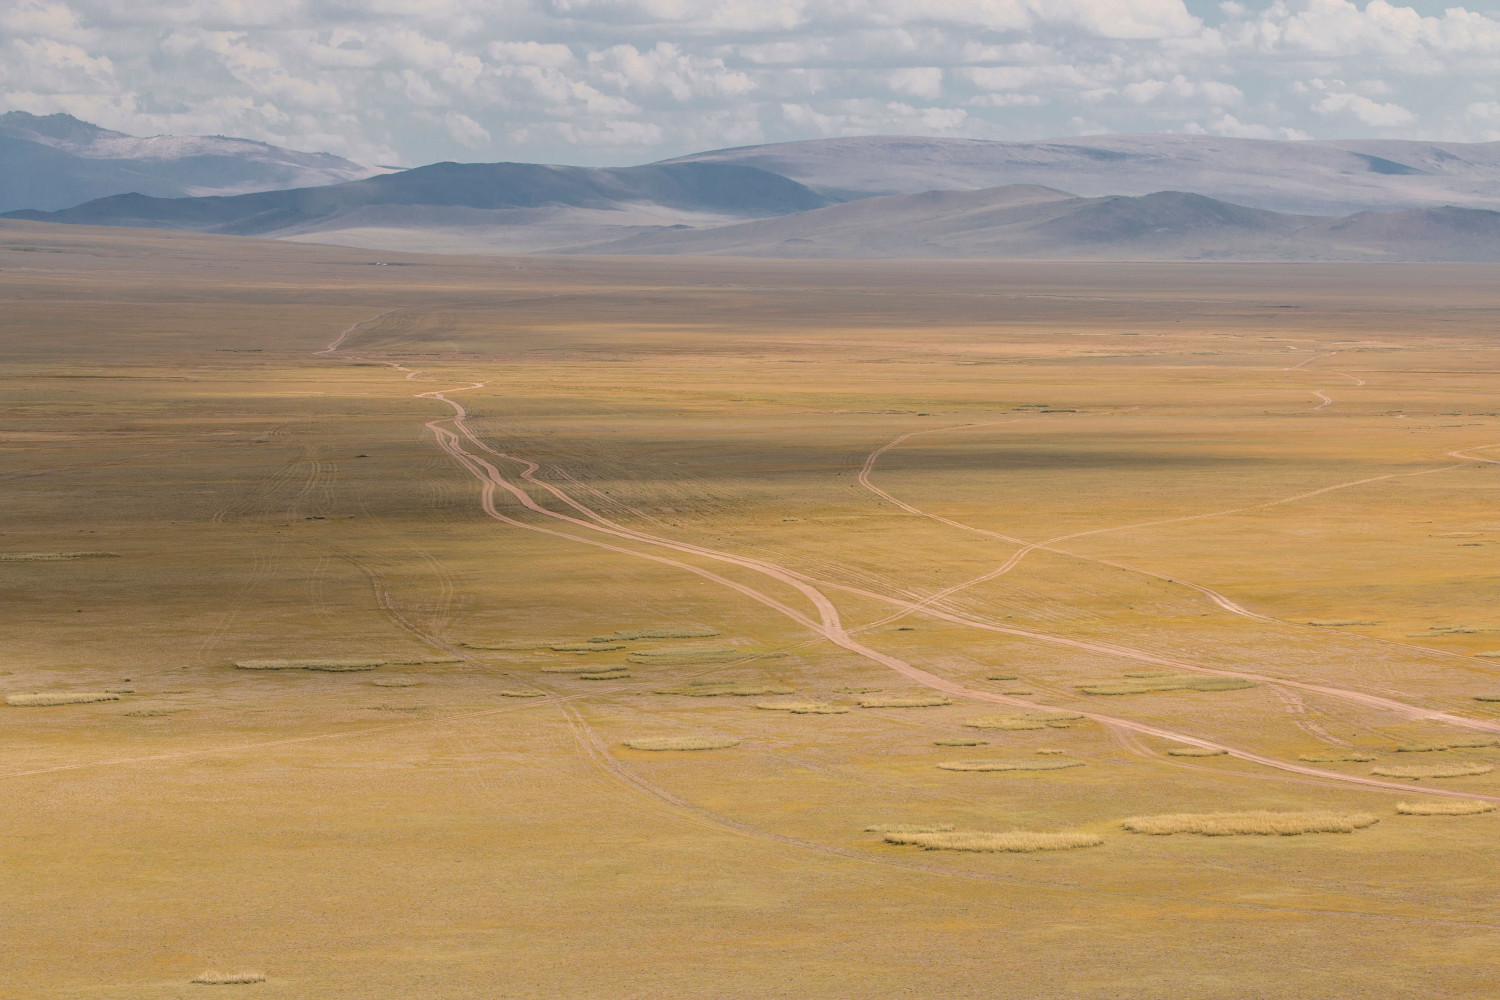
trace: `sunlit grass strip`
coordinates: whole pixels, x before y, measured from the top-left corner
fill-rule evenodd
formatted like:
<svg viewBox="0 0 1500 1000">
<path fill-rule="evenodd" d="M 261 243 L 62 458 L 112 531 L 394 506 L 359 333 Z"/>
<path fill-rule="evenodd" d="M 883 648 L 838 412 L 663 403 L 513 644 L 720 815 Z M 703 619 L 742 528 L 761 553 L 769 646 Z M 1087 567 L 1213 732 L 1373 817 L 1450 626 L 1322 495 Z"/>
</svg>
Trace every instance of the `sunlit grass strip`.
<svg viewBox="0 0 1500 1000">
<path fill-rule="evenodd" d="M 1444 778 L 1482 775 L 1495 770 L 1492 765 L 1474 762 L 1421 765 L 1384 765 L 1372 769 L 1372 775 L 1418 780 L 1429 778 Z"/>
<path fill-rule="evenodd" d="M 952 701 L 947 696 L 938 694 L 914 694 L 916 695 L 865 696 L 858 699 L 860 706 L 864 708 L 904 708 L 937 707 L 951 705 Z"/>
<path fill-rule="evenodd" d="M 1299 755 L 1298 759 L 1305 762 L 1322 763 L 1347 762 L 1370 762 L 1377 759 L 1376 755 L 1356 750 L 1335 750 L 1333 751 L 1322 751 Z"/>
<path fill-rule="evenodd" d="M 120 695 L 107 692 L 43 692 L 39 693 L 13 694 L 6 697 L 6 704 L 14 706 L 56 706 L 121 700 Z"/>
<path fill-rule="evenodd" d="M 934 741 L 934 745 L 948 747 L 964 747 L 988 745 L 987 741 L 969 738 L 954 738 Z"/>
<path fill-rule="evenodd" d="M 1036 771 L 1057 770 L 1084 766 L 1084 762 L 1072 760 L 979 760 L 942 762 L 936 765 L 940 769 L 955 771 L 976 772 L 1017 771 Z"/>
<path fill-rule="evenodd" d="M 844 714 L 850 711 L 849 707 L 829 703 L 813 702 L 786 702 L 784 703 L 757 703 L 754 707 L 761 710 L 786 712 L 794 714 Z"/>
<path fill-rule="evenodd" d="M 253 659 L 234 662 L 237 669 L 252 670 L 301 670 L 335 672 L 372 670 L 392 662 L 385 659 L 361 658 L 321 658 L 317 659 Z"/>
<path fill-rule="evenodd" d="M 501 697 L 514 698 L 529 698 L 544 697 L 546 692 L 531 690 L 525 690 L 507 689 L 498 691 L 495 693 Z"/>
<path fill-rule="evenodd" d="M 659 737 L 655 738 L 641 738 L 624 741 L 624 745 L 633 749 L 645 751 L 695 751 L 728 748 L 738 745 L 739 740 L 730 738 L 714 737 Z"/>
<path fill-rule="evenodd" d="M 886 834 L 885 839 L 888 843 L 918 846 L 926 850 L 949 850 L 979 852 L 1029 853 L 1043 851 L 1076 849 L 1097 846 L 1104 844 L 1104 838 L 1092 833 L 1076 832 L 1046 833 L 1027 831 L 1015 831 L 1002 833 L 953 831 L 924 833 L 919 832 L 907 833 L 894 832 Z"/>
<path fill-rule="evenodd" d="M 1238 690 L 1256 687 L 1255 683 L 1241 678 L 1191 675 L 1168 675 L 1164 676 L 1137 676 L 1122 681 L 1093 683 L 1076 685 L 1084 694 L 1106 696 L 1126 695 L 1178 691 L 1197 691 L 1201 692 Z"/>
<path fill-rule="evenodd" d="M 1367 813 L 1326 811 L 1278 812 L 1261 810 L 1241 812 L 1172 814 L 1131 817 L 1122 821 L 1123 828 L 1131 832 L 1158 836 L 1185 833 L 1207 836 L 1262 835 L 1292 836 L 1313 833 L 1351 833 L 1379 822 L 1377 816 Z"/>
<path fill-rule="evenodd" d="M 626 657 L 629 662 L 639 664 L 684 665 L 724 663 L 756 657 L 755 653 L 728 647 L 701 647 L 632 652 Z"/>
<path fill-rule="evenodd" d="M 592 637 L 588 641 L 592 643 L 611 643 L 621 641 L 633 641 L 641 639 L 664 639 L 709 638 L 722 634 L 720 630 L 709 627 L 669 627 L 635 630 L 627 630 L 617 631 L 607 636 Z"/>
<path fill-rule="evenodd" d="M 194 984 L 211 985 L 246 984 L 265 982 L 267 978 L 264 973 L 256 971 L 244 971 L 229 973 L 224 973 L 209 969 L 190 981 Z"/>
<path fill-rule="evenodd" d="M 82 552 L 46 552 L 24 553 L 0 553 L 0 562 L 34 562 L 57 561 L 96 558 L 120 558 L 119 553 L 100 551 L 84 551 Z"/>
<path fill-rule="evenodd" d="M 721 682 L 694 682 L 674 688 L 658 689 L 655 694 L 695 697 L 711 697 L 726 696 L 730 697 L 790 695 L 796 693 L 793 689 L 774 684 L 731 681 Z"/>
<path fill-rule="evenodd" d="M 548 648 L 554 651 L 563 652 L 586 653 L 601 652 L 628 648 L 625 643 L 597 643 L 593 640 L 586 642 L 552 644 Z"/>
<path fill-rule="evenodd" d="M 1017 731 L 1050 728 L 1068 728 L 1071 723 L 1085 718 L 1079 713 L 1056 711 L 1035 711 L 977 718 L 963 722 L 963 725 L 970 728 Z"/>
<path fill-rule="evenodd" d="M 1486 748 L 1500 746 L 1500 738 L 1492 737 L 1475 736 L 1453 738 L 1440 743 L 1409 744 L 1396 747 L 1397 752 L 1427 752 L 1444 751 L 1452 749 L 1465 749 Z"/>
<path fill-rule="evenodd" d="M 578 680 L 593 681 L 606 681 L 630 679 L 632 675 L 629 672 L 621 670 L 615 670 L 613 671 L 594 673 L 587 673 L 574 675 Z"/>
<path fill-rule="evenodd" d="M 1495 811 L 1497 807 L 1495 803 L 1477 800 L 1460 800 L 1446 799 L 1420 802 L 1398 802 L 1396 808 L 1397 813 L 1405 815 L 1444 815 L 1459 816 L 1480 814 Z"/>
<path fill-rule="evenodd" d="M 885 834 L 918 834 L 948 832 L 956 830 L 956 824 L 877 824 L 865 827 L 865 832 Z"/>
<path fill-rule="evenodd" d="M 1214 748 L 1186 747 L 1167 749 L 1168 756 L 1198 758 L 1221 756 L 1228 754 L 1226 750 Z"/>
<path fill-rule="evenodd" d="M 593 674 L 611 671 L 620 672 L 626 671 L 628 668 L 624 666 L 602 666 L 598 664 L 590 664 L 588 665 L 548 666 L 542 668 L 540 672 L 554 674 Z"/>
</svg>

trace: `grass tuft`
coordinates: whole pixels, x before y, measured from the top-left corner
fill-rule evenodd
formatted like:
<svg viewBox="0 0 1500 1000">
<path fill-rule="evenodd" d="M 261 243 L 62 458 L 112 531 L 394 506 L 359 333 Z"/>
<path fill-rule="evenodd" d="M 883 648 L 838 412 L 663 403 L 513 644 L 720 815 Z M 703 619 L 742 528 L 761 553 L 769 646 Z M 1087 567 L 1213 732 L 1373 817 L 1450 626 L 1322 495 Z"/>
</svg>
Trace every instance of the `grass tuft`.
<svg viewBox="0 0 1500 1000">
<path fill-rule="evenodd" d="M 915 694 L 911 695 L 867 696 L 859 698 L 859 705 L 864 708 L 903 708 L 936 707 L 951 705 L 952 701 L 947 696 L 938 694 Z"/>
<path fill-rule="evenodd" d="M 561 643 L 549 645 L 549 649 L 560 652 L 589 653 L 609 651 L 627 648 L 625 643 L 596 642 L 594 639 L 587 642 Z"/>
<path fill-rule="evenodd" d="M 1250 835 L 1273 835 L 1288 836 L 1312 833 L 1350 833 L 1378 822 L 1378 818 L 1372 814 L 1334 811 L 1278 812 L 1262 810 L 1230 813 L 1174 814 L 1132 817 L 1122 821 L 1122 827 L 1131 832 L 1152 835 L 1167 835 L 1186 833 L 1208 836 Z"/>
<path fill-rule="evenodd" d="M 1495 803 L 1478 800 L 1467 800 L 1446 799 L 1411 803 L 1398 801 L 1396 808 L 1397 813 L 1405 815 L 1452 815 L 1456 816 L 1481 814 L 1494 811 L 1497 807 Z"/>
<path fill-rule="evenodd" d="M 998 760 L 949 761 L 937 764 L 938 768 L 947 770 L 987 772 L 996 771 L 1034 771 L 1055 770 L 1085 766 L 1083 762 L 1071 760 Z"/>
<path fill-rule="evenodd" d="M 724 663 L 745 659 L 755 658 L 756 654 L 729 647 L 699 647 L 689 648 L 632 652 L 626 657 L 629 662 L 638 664 L 673 665 L 690 665 Z"/>
<path fill-rule="evenodd" d="M 159 707 L 157 708 L 144 708 L 123 713 L 126 717 L 149 718 L 158 717 L 185 712 L 187 708 L 177 707 Z"/>
<path fill-rule="evenodd" d="M 950 832 L 956 830 L 956 824 L 930 824 L 926 825 L 898 824 L 878 824 L 865 827 L 865 832 L 885 834 L 909 834 Z"/>
<path fill-rule="evenodd" d="M 938 746 L 953 747 L 963 747 L 988 745 L 987 741 L 969 738 L 953 738 L 934 741 L 934 745 Z"/>
<path fill-rule="evenodd" d="M 992 681 L 1012 681 L 1019 680 L 1019 676 L 1011 674 L 996 674 L 992 675 L 988 675 L 985 679 Z"/>
<path fill-rule="evenodd" d="M 1408 765 L 1387 765 L 1374 768 L 1371 773 L 1379 776 L 1413 779 L 1459 777 L 1485 774 L 1494 770 L 1492 765 L 1474 762 L 1459 762 L 1450 764 Z"/>
<path fill-rule="evenodd" d="M 373 680 L 371 683 L 376 686 L 391 688 L 404 688 L 417 686 L 422 682 L 415 678 L 400 676 L 384 677 Z"/>
<path fill-rule="evenodd" d="M 757 703 L 754 707 L 761 710 L 788 712 L 794 714 L 842 714 L 850 712 L 850 708 L 829 703 L 813 702 L 786 702 L 784 703 Z"/>
<path fill-rule="evenodd" d="M 723 633 L 719 630 L 708 627 L 675 627 L 617 631 L 610 635 L 590 638 L 589 643 L 610 643 L 622 641 L 633 641 L 641 639 L 674 639 L 715 637 Z"/>
<path fill-rule="evenodd" d="M 696 697 L 710 697 L 727 696 L 734 697 L 757 696 L 790 695 L 795 693 L 793 689 L 773 684 L 758 683 L 739 681 L 698 681 L 677 687 L 657 690 L 656 694 Z"/>
<path fill-rule="evenodd" d="M 119 558 L 119 553 L 99 551 L 86 551 L 84 552 L 46 552 L 24 553 L 6 553 L 0 554 L 0 561 L 15 562 L 62 561 L 67 560 L 97 558 Z"/>
<path fill-rule="evenodd" d="M 1369 762 L 1378 759 L 1375 755 L 1355 750 L 1333 750 L 1331 751 L 1322 751 L 1299 755 L 1298 759 L 1305 762 L 1323 763 L 1344 762 Z"/>
<path fill-rule="evenodd" d="M 1457 737 L 1441 743 L 1430 743 L 1402 745 L 1396 748 L 1397 752 L 1427 752 L 1444 751 L 1452 749 L 1465 749 L 1486 748 L 1500 746 L 1500 738 L 1480 736 L 1472 737 Z"/>
<path fill-rule="evenodd" d="M 605 681 L 631 679 L 632 674 L 622 669 L 605 672 L 576 674 L 576 678 L 580 680 L 593 681 Z"/>
<path fill-rule="evenodd" d="M 1068 728 L 1072 722 L 1085 718 L 1080 713 L 1044 711 L 1027 712 L 975 718 L 962 723 L 967 727 L 982 729 L 1017 731 L 1024 730 L 1037 730 L 1047 728 Z"/>
<path fill-rule="evenodd" d="M 526 698 L 545 697 L 545 692 L 530 690 L 522 690 L 509 689 L 496 692 L 500 697 L 517 698 Z"/>
<path fill-rule="evenodd" d="M 237 661 L 233 664 L 237 669 L 252 670 L 303 670 L 333 672 L 358 671 L 374 670 L 391 662 L 384 659 L 358 658 L 324 658 L 322 659 L 256 659 Z"/>
<path fill-rule="evenodd" d="M 726 748 L 738 745 L 739 740 L 730 738 L 710 737 L 659 737 L 655 738 L 641 738 L 624 741 L 624 745 L 633 749 L 648 751 L 694 751 Z"/>
<path fill-rule="evenodd" d="M 248 984 L 265 982 L 267 978 L 264 973 L 253 971 L 245 971 L 229 973 L 222 973 L 215 970 L 209 970 L 202 973 L 191 981 L 194 984 L 218 985 L 235 984 Z"/>
<path fill-rule="evenodd" d="M 949 832 L 888 833 L 885 838 L 888 843 L 918 846 L 926 850 L 951 850 L 981 852 L 1008 852 L 1023 853 L 1084 848 L 1101 845 L 1105 839 L 1095 834 L 1079 832 L 1043 833 L 1028 831 L 1015 831 L 1003 833 L 953 831 Z"/>
<path fill-rule="evenodd" d="M 1474 700 L 1482 702 L 1500 702 L 1500 694 L 1487 694 L 1485 695 L 1478 695 L 1474 696 Z"/>
<path fill-rule="evenodd" d="M 1171 748 L 1167 752 L 1168 756 L 1185 757 L 1210 757 L 1226 755 L 1227 751 L 1222 749 L 1194 747 Z"/>
<path fill-rule="evenodd" d="M 15 694 L 6 697 L 6 703 L 13 706 L 55 706 L 120 700 L 120 695 L 108 692 L 41 692 L 43 693 Z"/>
<path fill-rule="evenodd" d="M 1255 683 L 1240 678 L 1192 675 L 1160 675 L 1142 676 L 1138 674 L 1121 681 L 1092 683 L 1077 685 L 1080 691 L 1090 695 L 1113 696 L 1178 691 L 1222 691 L 1246 689 L 1256 687 Z"/>
<path fill-rule="evenodd" d="M 595 674 L 609 671 L 620 672 L 626 671 L 628 668 L 622 665 L 618 666 L 602 666 L 598 664 L 588 665 L 548 666 L 541 668 L 541 673 L 558 674 Z"/>
</svg>

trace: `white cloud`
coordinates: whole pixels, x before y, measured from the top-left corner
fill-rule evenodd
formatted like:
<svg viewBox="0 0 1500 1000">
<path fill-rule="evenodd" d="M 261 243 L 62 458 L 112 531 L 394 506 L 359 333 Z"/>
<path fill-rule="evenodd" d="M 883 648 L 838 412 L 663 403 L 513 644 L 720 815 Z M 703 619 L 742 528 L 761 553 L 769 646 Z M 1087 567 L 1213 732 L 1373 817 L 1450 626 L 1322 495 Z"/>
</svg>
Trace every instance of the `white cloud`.
<svg viewBox="0 0 1500 1000">
<path fill-rule="evenodd" d="M 942 94 L 943 70 L 938 67 L 903 67 L 892 71 L 889 78 L 891 89 L 898 93 L 914 97 L 935 100 Z"/>
<path fill-rule="evenodd" d="M 906 132 L 991 138 L 1028 138 L 1084 131 L 1177 131 L 1236 136 L 1400 136 L 1490 140 L 1500 131 L 1495 66 L 1500 64 L 1500 17 L 1459 7 L 1427 14 L 1393 0 L 1224 0 L 1212 16 L 1179 0 L 491 0 L 25 0 L 0 0 L 0 109 L 63 110 L 130 132 L 213 131 L 364 158 L 412 163 L 459 156 L 607 163 L 645 160 L 714 146 L 830 135 Z"/>
<path fill-rule="evenodd" d="M 464 114 L 450 111 L 443 116 L 443 123 L 454 140 L 469 148 L 479 148 L 491 142 L 491 135 L 485 128 Z"/>
</svg>

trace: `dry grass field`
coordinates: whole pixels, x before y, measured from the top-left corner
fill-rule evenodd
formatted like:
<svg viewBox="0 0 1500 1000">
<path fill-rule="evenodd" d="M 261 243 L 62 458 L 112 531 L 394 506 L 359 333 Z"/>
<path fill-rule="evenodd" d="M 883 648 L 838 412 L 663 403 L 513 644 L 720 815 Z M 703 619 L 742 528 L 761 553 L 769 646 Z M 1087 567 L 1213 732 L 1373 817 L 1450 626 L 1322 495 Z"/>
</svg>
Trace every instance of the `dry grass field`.
<svg viewBox="0 0 1500 1000">
<path fill-rule="evenodd" d="M 237 239 L 0 224 L 0 932 L 0 998 L 74 1000 L 200 997 L 628 1000 L 869 997 L 1157 1000 L 1493 996 L 1500 929 L 1494 878 L 1500 775 L 1500 652 L 1500 269 L 1491 266 L 739 261 L 424 257 Z M 1220 835 L 1141 836 L 1122 825 L 1135 817 Z M 1269 836 L 1309 815 L 1358 818 L 1307 826 L 1348 832 Z"/>
</svg>

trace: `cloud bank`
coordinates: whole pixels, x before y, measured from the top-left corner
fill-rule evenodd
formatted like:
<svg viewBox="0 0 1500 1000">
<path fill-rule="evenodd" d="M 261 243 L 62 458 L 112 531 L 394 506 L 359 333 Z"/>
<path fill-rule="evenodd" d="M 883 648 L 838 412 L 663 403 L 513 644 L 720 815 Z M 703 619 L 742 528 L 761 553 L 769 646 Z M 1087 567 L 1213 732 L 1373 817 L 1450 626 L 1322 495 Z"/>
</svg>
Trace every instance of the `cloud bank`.
<svg viewBox="0 0 1500 1000">
<path fill-rule="evenodd" d="M 1101 132 L 1183 132 L 1255 137 L 1369 137 L 1500 140 L 1500 15 L 1457 7 L 1431 12 L 1380 0 L 1302 0 L 1186 6 L 1182 0 L 417 0 L 9 0 L 0 7 L 0 110 L 61 111 L 133 134 L 228 134 L 382 163 L 413 164 L 443 159 L 623 164 L 727 145 L 872 133 L 1023 139 Z"/>
</svg>

